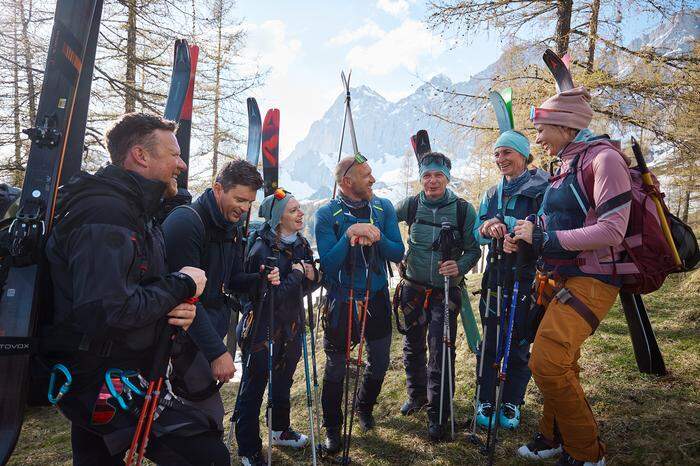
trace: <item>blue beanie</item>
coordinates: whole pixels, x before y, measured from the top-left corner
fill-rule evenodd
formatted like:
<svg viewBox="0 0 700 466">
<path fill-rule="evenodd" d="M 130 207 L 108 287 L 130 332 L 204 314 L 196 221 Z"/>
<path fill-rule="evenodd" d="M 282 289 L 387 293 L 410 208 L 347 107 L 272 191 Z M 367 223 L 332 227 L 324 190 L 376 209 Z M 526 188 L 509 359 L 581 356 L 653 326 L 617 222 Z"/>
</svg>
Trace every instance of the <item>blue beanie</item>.
<svg viewBox="0 0 700 466">
<path fill-rule="evenodd" d="M 508 130 L 501 133 L 501 134 L 493 146 L 494 150 L 499 147 L 508 147 L 518 152 L 526 159 L 530 156 L 530 142 L 523 134 L 514 130 Z"/>
<path fill-rule="evenodd" d="M 280 189 L 279 189 L 274 193 L 266 197 L 265 198 L 260 205 L 258 215 L 266 220 L 266 221 L 274 231 L 280 223 L 286 207 L 286 205 L 294 196 L 290 193 Z M 284 197 L 280 199 L 276 197 L 280 192 L 284 193 Z"/>
</svg>

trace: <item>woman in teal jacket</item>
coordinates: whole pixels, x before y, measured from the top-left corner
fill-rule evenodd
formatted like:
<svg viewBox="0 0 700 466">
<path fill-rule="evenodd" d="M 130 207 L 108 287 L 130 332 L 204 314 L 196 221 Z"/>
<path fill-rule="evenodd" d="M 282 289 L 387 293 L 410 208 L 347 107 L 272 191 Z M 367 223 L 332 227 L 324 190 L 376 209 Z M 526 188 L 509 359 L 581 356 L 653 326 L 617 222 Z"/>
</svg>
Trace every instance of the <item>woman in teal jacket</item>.
<svg viewBox="0 0 700 466">
<path fill-rule="evenodd" d="M 474 230 L 475 237 L 481 245 L 491 244 L 492 238 L 501 238 L 513 231 L 517 219 L 523 219 L 539 210 L 543 194 L 548 184 L 548 174 L 539 168 L 528 170 L 527 166 L 532 160 L 529 141 L 522 133 L 514 130 L 503 131 L 494 145 L 494 160 L 502 175 L 500 182 L 488 190 L 483 196 Z M 507 376 L 503 390 L 503 402 L 498 418 L 501 426 L 514 430 L 520 423 L 520 407 L 524 402 L 525 391 L 532 374 L 528 367 L 530 341 L 527 336 L 526 313 L 520 310 L 529 308 L 529 299 L 517 310 Z M 489 332 L 485 337 L 486 342 L 481 387 L 476 414 L 477 424 L 488 428 L 489 419 L 493 419 L 494 389 L 496 374 L 493 364 L 496 354 L 496 298 L 490 299 L 488 321 L 486 315 L 486 297 L 489 291 L 488 278 L 492 272 L 490 263 L 485 270 L 479 307 L 482 321 Z M 535 265 L 533 260 L 525 269 L 525 278 L 529 284 L 534 279 Z M 477 381 L 479 376 L 481 348 L 477 354 Z M 510 290 L 504 289 L 504 304 Z M 495 253 L 489 249 L 489 254 Z"/>
</svg>

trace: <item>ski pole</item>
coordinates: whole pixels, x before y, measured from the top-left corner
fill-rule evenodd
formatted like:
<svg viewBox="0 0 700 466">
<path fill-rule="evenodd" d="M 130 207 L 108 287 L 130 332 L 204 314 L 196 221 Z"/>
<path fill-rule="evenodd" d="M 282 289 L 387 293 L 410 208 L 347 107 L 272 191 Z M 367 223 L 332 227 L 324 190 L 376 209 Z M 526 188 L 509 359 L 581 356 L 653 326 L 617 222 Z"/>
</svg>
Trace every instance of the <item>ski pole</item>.
<svg viewBox="0 0 700 466">
<path fill-rule="evenodd" d="M 443 325 L 443 346 L 441 370 L 441 377 L 439 422 L 442 426 L 444 406 L 445 367 L 447 364 L 447 371 L 449 394 L 451 434 L 451 439 L 454 439 L 453 391 L 452 377 L 453 375 L 452 366 L 450 325 L 449 290 L 449 277 L 444 275 L 443 286 L 444 284 L 443 295 L 444 306 Z M 449 238 L 453 228 L 449 222 L 442 222 L 440 237 L 441 258 L 443 263 L 450 260 L 450 253 L 451 246 Z"/>
<path fill-rule="evenodd" d="M 148 442 L 155 412 L 157 408 L 163 381 L 166 375 L 172 347 L 172 343 L 178 327 L 167 324 L 159 338 L 154 355 L 149 384 L 141 410 L 134 435 L 128 452 L 126 465 L 131 466 L 132 464 L 141 465 Z M 191 304 L 196 304 L 199 298 L 189 298 L 184 301 Z M 138 451 L 136 462 L 133 462 L 138 447 Z"/>
<path fill-rule="evenodd" d="M 304 365 L 306 391 L 307 403 L 307 408 L 309 419 L 310 438 L 312 447 L 312 462 L 313 466 L 316 466 L 317 462 L 316 450 L 315 443 L 313 401 L 313 396 L 311 390 L 311 378 L 309 366 L 309 361 L 306 330 L 306 322 L 303 299 L 304 295 L 303 284 L 303 280 L 300 285 L 301 323 L 301 334 Z"/>
<path fill-rule="evenodd" d="M 353 324 L 352 322 L 354 310 L 354 286 L 355 264 L 355 256 L 356 246 L 350 246 L 350 286 L 348 302 L 348 309 L 346 335 L 346 353 L 345 358 L 346 366 L 345 370 L 344 391 L 343 438 L 346 445 L 348 441 L 348 414 L 350 379 L 350 356 L 352 341 L 352 332 Z"/>
<path fill-rule="evenodd" d="M 368 258 L 366 264 L 365 295 L 360 318 L 360 335 L 358 345 L 358 357 L 357 361 L 352 403 L 350 417 L 350 422 L 348 432 L 348 436 L 344 451 L 342 464 L 349 464 L 349 452 L 352 434 L 352 429 L 358 394 L 359 382 L 362 366 L 362 356 L 366 324 L 368 312 L 368 306 L 371 289 L 372 273 L 371 268 L 373 256 L 373 249 L 370 245 L 368 253 Z"/>
<path fill-rule="evenodd" d="M 261 267 L 258 300 L 255 307 L 251 312 L 253 312 L 253 328 L 249 340 L 249 347 L 246 354 L 245 348 L 241 347 L 242 370 L 241 379 L 238 386 L 234 409 L 230 419 L 230 427 L 228 435 L 228 444 L 229 450 L 232 449 L 234 433 L 234 427 L 238 410 L 238 403 L 243 384 L 247 380 L 252 354 L 252 348 L 257 337 L 260 322 L 264 303 L 269 293 L 269 283 L 267 279 L 268 272 L 276 266 L 274 258 L 268 258 L 268 263 Z"/>
<path fill-rule="evenodd" d="M 313 301 L 311 293 L 306 294 L 307 301 L 309 329 L 310 331 L 311 355 L 312 364 L 313 386 L 313 400 L 314 418 L 316 422 L 316 432 L 320 434 L 321 430 L 319 410 L 318 405 L 319 395 L 318 391 L 319 389 L 316 359 L 316 346 L 315 325 L 313 309 Z M 317 447 L 314 443 L 313 448 Z"/>
<path fill-rule="evenodd" d="M 474 400 L 474 411 L 471 428 L 470 441 L 475 444 L 480 443 L 476 434 L 477 422 L 476 424 L 477 412 L 483 380 L 484 361 L 486 354 L 487 337 L 491 310 L 490 311 L 492 289 L 493 289 L 495 274 L 493 269 L 494 267 L 497 244 L 497 239 L 492 237 L 489 258 L 488 273 L 486 279 L 486 288 L 487 296 L 485 302 L 485 309 L 484 318 L 482 323 L 483 331 L 483 338 L 481 343 L 479 367 Z"/>
<path fill-rule="evenodd" d="M 508 322 L 502 351 L 497 356 L 498 361 L 502 360 L 498 374 L 496 389 L 496 401 L 494 409 L 494 416 L 496 416 L 492 444 L 489 448 L 489 465 L 493 464 L 495 450 L 498 439 L 498 415 L 501 406 L 504 386 L 506 381 L 512 338 L 513 328 L 517 310 L 518 303 L 520 282 L 522 278 L 522 271 L 524 267 L 524 259 L 525 255 L 522 250 L 524 246 L 523 242 L 519 240 L 517 252 L 508 254 L 506 261 L 507 269 L 510 273 L 514 261 L 515 263 L 515 269 L 512 273 L 514 280 L 512 291 L 510 298 L 510 309 L 508 313 Z M 511 237 L 516 236 L 512 232 Z"/>
<path fill-rule="evenodd" d="M 501 325 L 502 303 L 502 291 L 503 285 L 502 281 L 503 255 L 503 239 L 499 238 L 496 243 L 496 259 L 495 263 L 496 273 L 496 316 L 495 351 L 497 355 L 501 345 Z M 489 418 L 487 433 L 487 438 L 485 447 L 482 451 L 482 454 L 488 454 L 491 441 L 492 429 L 495 417 L 492 406 L 492 412 Z M 497 363 L 495 360 L 493 364 L 494 369 L 497 369 Z M 496 389 L 494 383 L 494 391 Z"/>
<path fill-rule="evenodd" d="M 268 450 L 267 459 L 268 466 L 272 465 L 272 440 L 273 436 L 272 432 L 273 426 L 272 419 L 273 413 L 272 378 L 273 374 L 274 334 L 275 288 L 270 286 L 268 304 L 269 308 L 268 337 L 268 406 L 267 411 L 268 433 Z M 267 262 L 277 264 L 277 257 L 268 257 Z"/>
</svg>

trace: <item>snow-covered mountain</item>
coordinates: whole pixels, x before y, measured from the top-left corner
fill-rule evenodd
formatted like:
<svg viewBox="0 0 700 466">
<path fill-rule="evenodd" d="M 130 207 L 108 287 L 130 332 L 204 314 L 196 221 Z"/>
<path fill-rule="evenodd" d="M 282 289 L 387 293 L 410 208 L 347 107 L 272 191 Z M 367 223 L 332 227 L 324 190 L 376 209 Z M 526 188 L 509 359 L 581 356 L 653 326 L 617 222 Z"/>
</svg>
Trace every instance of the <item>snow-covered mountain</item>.
<svg viewBox="0 0 700 466">
<path fill-rule="evenodd" d="M 409 138 L 420 129 L 428 129 L 433 149 L 448 154 L 453 160 L 453 174 L 456 179 L 466 176 L 470 150 L 474 143 L 473 138 L 453 125 L 431 116 L 432 113 L 451 114 L 456 121 L 481 123 L 492 114 L 487 102 L 461 96 L 459 94 L 486 96 L 493 78 L 509 65 L 503 56 L 467 81 L 454 83 L 445 75 L 438 75 L 422 85 L 412 94 L 396 102 L 389 101 L 365 85 L 351 88 L 351 106 L 360 152 L 369 159 L 377 182 L 374 187 L 377 194 L 396 201 L 403 196 L 406 178 L 417 178 L 417 169 Z M 333 168 L 337 160 L 339 140 L 343 119 L 345 94 L 341 93 L 320 120 L 313 123 L 306 137 L 297 144 L 290 156 L 283 161 L 280 176 L 281 183 L 299 198 L 312 200 L 330 197 L 333 181 Z M 661 24 L 654 30 L 630 42 L 627 46 L 634 51 L 649 47 L 665 50 L 667 54 L 688 53 L 700 37 L 700 14 L 696 11 L 680 14 Z M 541 64 L 541 45 L 527 50 L 524 55 L 525 62 Z M 352 155 L 351 141 L 347 127 L 342 150 L 344 155 Z M 617 63 L 618 70 L 624 73 L 625 64 Z M 449 90 L 457 95 L 446 93 L 439 90 Z"/>
</svg>

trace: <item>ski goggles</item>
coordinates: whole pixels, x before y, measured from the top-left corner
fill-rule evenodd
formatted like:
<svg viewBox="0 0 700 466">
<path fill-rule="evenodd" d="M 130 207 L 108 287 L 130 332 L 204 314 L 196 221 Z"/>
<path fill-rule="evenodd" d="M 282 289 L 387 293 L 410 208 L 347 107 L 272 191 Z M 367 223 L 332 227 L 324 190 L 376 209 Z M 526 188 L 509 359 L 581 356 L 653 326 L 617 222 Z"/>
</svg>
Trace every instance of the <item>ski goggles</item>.
<svg viewBox="0 0 700 466">
<path fill-rule="evenodd" d="M 343 179 L 354 165 L 359 165 L 363 164 L 367 162 L 367 158 L 362 155 L 362 154 L 358 152 L 354 154 L 354 159 L 353 161 L 344 172 L 343 177 Z"/>
<path fill-rule="evenodd" d="M 439 165 L 446 166 L 450 171 L 452 167 L 451 162 L 445 155 L 438 153 L 430 153 L 421 158 L 420 165 L 438 164 Z"/>
</svg>

